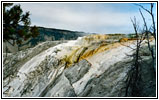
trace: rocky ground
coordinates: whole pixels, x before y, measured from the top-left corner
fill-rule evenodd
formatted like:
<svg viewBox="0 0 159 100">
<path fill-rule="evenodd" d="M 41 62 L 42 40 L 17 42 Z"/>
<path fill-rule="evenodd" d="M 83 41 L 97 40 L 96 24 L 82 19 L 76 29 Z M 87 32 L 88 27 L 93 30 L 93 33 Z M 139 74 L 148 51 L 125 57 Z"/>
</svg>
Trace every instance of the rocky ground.
<svg viewBox="0 0 159 100">
<path fill-rule="evenodd" d="M 26 50 L 20 51 L 14 54 L 10 53 L 6 58 L 4 53 L 3 74 L 3 96 L 6 97 L 125 97 L 125 81 L 130 68 L 132 64 L 132 58 L 127 56 L 127 54 L 131 55 L 135 52 L 130 48 L 124 45 L 129 45 L 130 47 L 135 48 L 135 41 L 130 41 L 122 43 L 115 42 L 115 43 L 109 41 L 105 41 L 108 37 L 104 35 L 96 35 L 92 36 L 79 37 L 77 40 L 71 40 L 65 43 L 57 42 L 45 42 L 35 47 Z M 143 58 L 144 63 L 142 69 L 143 72 L 141 86 L 143 86 L 143 89 L 141 89 L 141 96 L 155 96 L 156 90 L 155 72 L 151 62 L 149 54 L 145 55 L 144 53 Z"/>
</svg>

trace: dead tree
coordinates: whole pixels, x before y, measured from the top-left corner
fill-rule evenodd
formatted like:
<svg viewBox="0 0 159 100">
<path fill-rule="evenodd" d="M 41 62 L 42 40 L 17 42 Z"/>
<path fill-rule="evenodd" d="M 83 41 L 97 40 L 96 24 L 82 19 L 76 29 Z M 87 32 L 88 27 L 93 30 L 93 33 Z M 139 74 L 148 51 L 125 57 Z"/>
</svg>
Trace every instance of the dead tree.
<svg viewBox="0 0 159 100">
<path fill-rule="evenodd" d="M 145 7 L 139 4 L 135 4 L 137 5 L 147 12 L 151 17 L 152 24 L 151 27 L 148 28 L 146 20 L 140 8 L 139 10 L 141 15 L 144 23 L 144 31 L 146 35 L 146 38 L 148 42 L 147 43 L 150 53 L 151 51 L 151 56 L 153 61 L 153 65 L 155 68 L 155 61 L 156 57 L 154 49 L 156 49 L 156 29 L 155 20 L 154 16 L 153 11 L 154 4 L 152 3 L 150 4 L 151 6 L 150 10 L 149 10 L 145 8 L 143 8 Z M 150 41 L 150 37 L 148 37 L 152 35 L 153 36 L 155 40 L 155 44 L 154 48 L 151 46 Z"/>
<path fill-rule="evenodd" d="M 135 50 L 134 48 L 132 49 L 136 51 L 135 52 L 134 54 L 128 56 L 134 57 L 133 58 L 133 63 L 128 73 L 128 76 L 126 80 L 126 89 L 125 96 L 138 96 L 139 94 L 139 89 L 140 89 L 139 85 L 138 85 L 141 80 L 141 75 L 140 71 L 141 73 L 140 62 L 142 60 L 139 54 L 140 48 L 141 48 L 141 44 L 143 41 L 145 37 L 144 34 L 145 33 L 139 34 L 138 29 L 139 31 L 139 27 L 138 25 L 135 16 L 133 20 L 131 18 L 131 22 L 132 22 L 136 37 L 136 46 Z M 129 94 L 130 93 L 132 94 Z"/>
<path fill-rule="evenodd" d="M 126 80 L 126 89 L 125 96 L 140 96 L 140 93 L 139 93 L 141 89 L 141 87 L 139 87 L 139 84 L 141 80 L 142 82 L 141 77 L 141 63 L 142 59 L 139 53 L 140 51 L 142 42 L 146 39 L 149 42 L 147 42 L 149 50 L 151 53 L 152 58 L 154 66 L 153 64 L 154 67 L 156 65 L 154 64 L 155 58 L 154 51 L 150 43 L 150 39 L 149 35 L 152 35 L 155 39 L 155 43 L 156 41 L 156 35 L 155 22 L 153 12 L 152 14 L 153 10 L 154 4 L 151 4 L 151 10 L 148 10 L 141 5 L 136 4 L 146 11 L 151 15 L 153 27 L 152 28 L 154 29 L 148 28 L 146 20 L 140 8 L 139 11 L 142 17 L 144 24 L 144 26 L 142 32 L 140 32 L 140 35 L 138 31 L 139 31 L 139 27 L 138 25 L 135 16 L 133 20 L 131 18 L 131 22 L 132 22 L 136 37 L 136 44 L 135 53 L 130 57 L 133 57 L 133 64 L 128 73 L 128 76 Z M 151 34 L 152 29 L 153 31 Z M 156 44 L 155 45 L 156 47 Z"/>
</svg>

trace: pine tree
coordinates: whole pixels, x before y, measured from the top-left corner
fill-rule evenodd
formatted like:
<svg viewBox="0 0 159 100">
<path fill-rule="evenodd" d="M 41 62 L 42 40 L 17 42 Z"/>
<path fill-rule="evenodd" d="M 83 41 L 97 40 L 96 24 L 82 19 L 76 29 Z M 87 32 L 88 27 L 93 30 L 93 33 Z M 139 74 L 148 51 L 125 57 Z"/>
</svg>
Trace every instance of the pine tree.
<svg viewBox="0 0 159 100">
<path fill-rule="evenodd" d="M 4 42 L 8 42 L 9 43 L 13 46 L 16 44 L 17 44 L 19 49 L 19 45 L 21 45 L 23 40 L 26 40 L 30 38 L 31 37 L 35 38 L 35 37 L 39 35 L 38 28 L 36 26 L 30 27 L 31 21 L 29 17 L 30 16 L 30 12 L 23 13 L 23 11 L 20 6 L 21 5 L 13 5 L 13 3 L 3 3 L 3 38 Z"/>
</svg>

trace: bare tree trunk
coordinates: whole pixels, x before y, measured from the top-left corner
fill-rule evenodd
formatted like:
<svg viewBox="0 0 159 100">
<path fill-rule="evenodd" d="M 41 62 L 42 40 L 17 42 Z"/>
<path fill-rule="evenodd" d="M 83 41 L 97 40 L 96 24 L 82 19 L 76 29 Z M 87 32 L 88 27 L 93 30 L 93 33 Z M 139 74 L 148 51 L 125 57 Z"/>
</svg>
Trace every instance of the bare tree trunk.
<svg viewBox="0 0 159 100">
<path fill-rule="evenodd" d="M 150 53 L 151 51 L 151 56 L 153 61 L 153 65 L 155 68 L 155 57 L 153 47 L 151 47 L 150 43 L 149 39 L 150 40 L 149 36 L 150 32 L 150 30 L 148 30 L 147 24 L 145 18 L 142 13 L 140 9 L 139 10 L 141 15 L 144 23 L 145 28 L 146 36 L 148 42 L 147 42 Z M 156 35 L 155 31 L 156 33 L 155 29 L 156 31 L 155 27 L 154 16 L 153 18 L 152 9 L 153 9 L 152 6 L 153 7 L 151 3 L 151 10 L 152 11 L 149 11 L 146 9 L 147 13 L 148 11 L 151 16 L 152 16 L 153 28 L 154 28 L 153 31 L 153 36 L 155 39 L 155 47 L 156 45 Z M 143 9 L 145 9 L 144 7 Z M 141 5 L 141 7 L 142 7 L 142 6 Z"/>
<path fill-rule="evenodd" d="M 128 76 L 126 82 L 126 91 L 125 96 L 128 96 L 128 93 L 131 88 L 131 96 L 138 96 L 139 90 L 140 90 L 138 86 L 138 84 L 140 80 L 141 77 L 140 68 L 141 70 L 140 65 L 140 59 L 142 60 L 139 54 L 142 41 L 146 39 L 147 39 L 148 42 L 147 43 L 149 51 L 150 51 L 153 62 L 153 66 L 155 67 L 155 60 L 156 56 L 153 54 L 155 53 L 153 47 L 151 47 L 150 40 L 149 34 L 150 35 L 152 35 L 155 39 L 155 47 L 156 45 L 156 34 L 155 23 L 154 16 L 152 12 L 153 12 L 153 5 L 151 2 L 151 10 L 148 10 L 146 9 L 141 5 L 136 4 L 142 8 L 151 15 L 153 27 L 153 32 L 154 33 L 150 34 L 151 33 L 150 29 L 152 28 L 150 26 L 149 30 L 144 16 L 143 15 L 143 14 L 139 8 L 139 10 L 143 20 L 144 24 L 144 29 L 141 35 L 141 37 L 138 33 L 138 26 L 136 22 L 136 18 L 134 16 L 134 20 L 131 19 L 135 33 L 137 41 L 135 42 L 137 42 L 136 46 L 136 50 L 135 55 L 131 55 L 133 56 L 134 64 L 131 68 L 128 73 Z"/>
<path fill-rule="evenodd" d="M 131 88 L 131 96 L 138 96 L 139 94 L 139 89 L 138 84 L 140 80 L 140 69 L 141 69 L 139 65 L 139 60 L 140 56 L 139 53 L 141 44 L 143 40 L 142 41 L 143 37 L 144 34 L 142 34 L 141 38 L 138 32 L 138 27 L 135 16 L 133 21 L 131 18 L 131 22 L 132 22 L 136 37 L 136 45 L 135 54 L 131 55 L 133 58 L 134 63 L 133 64 L 128 74 L 127 80 L 126 83 L 126 89 L 125 96 L 128 96 L 128 93 Z"/>
</svg>

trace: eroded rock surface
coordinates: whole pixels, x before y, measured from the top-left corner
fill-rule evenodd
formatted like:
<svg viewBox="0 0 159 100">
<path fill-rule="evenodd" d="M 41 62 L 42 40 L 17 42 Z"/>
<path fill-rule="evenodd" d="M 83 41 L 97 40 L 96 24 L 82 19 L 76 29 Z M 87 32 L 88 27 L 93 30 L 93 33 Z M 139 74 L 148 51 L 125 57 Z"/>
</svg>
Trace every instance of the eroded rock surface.
<svg viewBox="0 0 159 100">
<path fill-rule="evenodd" d="M 132 58 L 127 56 L 127 54 L 132 55 L 134 52 L 131 48 L 124 46 L 127 45 L 135 49 L 135 45 L 133 41 L 127 42 L 122 44 L 118 43 L 109 43 L 104 40 L 109 37 L 101 35 L 97 36 L 84 37 L 80 37 L 76 40 L 71 40 L 65 43 L 55 42 L 57 43 L 50 42 L 46 42 L 35 47 L 22 51 L 18 52 L 15 54 L 9 54 L 3 66 L 3 96 L 6 97 L 118 97 L 125 96 L 125 81 L 128 72 L 132 63 Z"/>
</svg>

